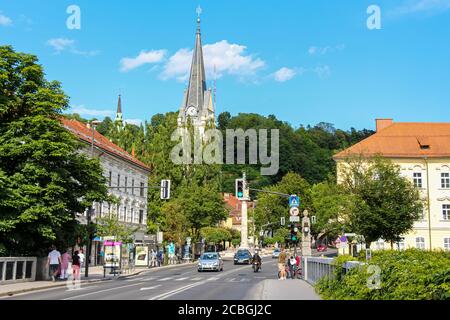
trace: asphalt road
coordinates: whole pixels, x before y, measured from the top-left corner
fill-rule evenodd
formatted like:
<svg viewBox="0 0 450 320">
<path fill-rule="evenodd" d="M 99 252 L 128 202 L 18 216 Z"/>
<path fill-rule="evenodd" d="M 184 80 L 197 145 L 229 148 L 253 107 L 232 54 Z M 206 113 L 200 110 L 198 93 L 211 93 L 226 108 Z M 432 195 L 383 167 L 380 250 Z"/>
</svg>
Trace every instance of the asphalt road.
<svg viewBox="0 0 450 320">
<path fill-rule="evenodd" d="M 182 265 L 168 269 L 153 269 L 132 277 L 99 282 L 91 284 L 84 284 L 79 288 L 57 288 L 16 295 L 11 297 L 2 298 L 8 300 L 166 300 L 233 300 L 250 299 L 258 288 L 257 284 L 266 279 L 277 279 L 277 272 L 276 259 L 263 258 L 262 271 L 254 273 L 251 265 L 234 265 L 231 260 L 224 260 L 224 272 L 197 272 L 197 265 Z"/>
</svg>

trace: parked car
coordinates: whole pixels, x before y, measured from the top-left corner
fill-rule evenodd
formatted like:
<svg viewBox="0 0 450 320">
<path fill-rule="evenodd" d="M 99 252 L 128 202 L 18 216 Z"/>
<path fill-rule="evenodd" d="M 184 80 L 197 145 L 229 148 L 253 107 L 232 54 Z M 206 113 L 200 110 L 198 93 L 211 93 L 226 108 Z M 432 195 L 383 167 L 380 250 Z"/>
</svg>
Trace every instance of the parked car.
<svg viewBox="0 0 450 320">
<path fill-rule="evenodd" d="M 273 252 L 272 257 L 274 259 L 278 258 L 280 254 L 281 250 L 280 252 L 280 249 L 276 248 Z"/>
<path fill-rule="evenodd" d="M 234 264 L 251 264 L 252 256 L 249 250 L 248 250 L 240 249 L 242 250 L 238 250 L 234 256 Z"/>
<path fill-rule="evenodd" d="M 321 244 L 317 246 L 317 252 L 322 252 L 327 251 L 327 246 L 323 244 Z"/>
<path fill-rule="evenodd" d="M 222 259 L 219 253 L 213 252 L 208 252 L 200 256 L 198 264 L 198 272 L 207 271 L 207 270 L 212 271 L 223 271 L 223 266 L 224 264 Z"/>
</svg>

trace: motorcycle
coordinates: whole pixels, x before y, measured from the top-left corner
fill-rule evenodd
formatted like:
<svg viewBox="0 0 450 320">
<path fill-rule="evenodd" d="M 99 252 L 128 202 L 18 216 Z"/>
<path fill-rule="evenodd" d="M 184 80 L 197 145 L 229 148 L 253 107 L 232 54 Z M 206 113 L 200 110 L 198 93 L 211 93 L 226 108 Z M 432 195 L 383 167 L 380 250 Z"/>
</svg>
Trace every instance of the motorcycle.
<svg viewBox="0 0 450 320">
<path fill-rule="evenodd" d="M 255 273 L 259 271 L 261 267 L 260 263 L 258 261 L 254 261 L 252 266 Z"/>
</svg>

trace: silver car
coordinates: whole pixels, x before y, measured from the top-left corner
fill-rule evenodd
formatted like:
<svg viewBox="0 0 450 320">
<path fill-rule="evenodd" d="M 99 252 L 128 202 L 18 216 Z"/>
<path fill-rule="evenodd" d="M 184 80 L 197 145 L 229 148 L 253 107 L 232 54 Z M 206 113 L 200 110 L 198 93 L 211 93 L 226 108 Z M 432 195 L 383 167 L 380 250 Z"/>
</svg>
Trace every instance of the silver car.
<svg viewBox="0 0 450 320">
<path fill-rule="evenodd" d="M 208 252 L 210 253 L 205 253 L 199 258 L 198 267 L 198 272 L 209 270 L 212 271 L 223 271 L 223 266 L 224 264 L 222 258 L 221 258 L 219 253 L 213 252 Z"/>
</svg>

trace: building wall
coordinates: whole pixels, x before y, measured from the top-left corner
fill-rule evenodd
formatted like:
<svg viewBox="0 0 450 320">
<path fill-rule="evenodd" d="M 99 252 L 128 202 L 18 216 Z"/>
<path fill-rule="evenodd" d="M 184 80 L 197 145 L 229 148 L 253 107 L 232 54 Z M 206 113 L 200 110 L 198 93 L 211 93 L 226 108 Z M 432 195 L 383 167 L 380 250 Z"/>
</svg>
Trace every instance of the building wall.
<svg viewBox="0 0 450 320">
<path fill-rule="evenodd" d="M 443 213 L 445 205 L 450 209 L 450 188 L 446 186 L 441 185 L 442 174 L 446 177 L 447 173 L 450 180 L 450 158 L 428 159 L 428 160 L 416 158 L 407 159 L 395 158 L 390 158 L 394 163 L 400 166 L 401 171 L 401 175 L 414 182 L 414 175 L 416 175 L 416 181 L 421 178 L 421 187 L 418 185 L 422 198 L 425 203 L 425 207 L 422 218 L 415 223 L 412 231 L 404 235 L 404 241 L 394 246 L 401 249 L 411 248 L 440 249 L 450 250 L 450 211 L 445 217 Z M 370 244 L 373 250 L 385 248 L 390 249 L 390 243 L 384 243 L 380 239 L 379 242 Z M 342 170 L 345 164 L 342 160 L 338 160 L 337 167 L 338 181 L 342 181 Z M 429 211 L 427 200 L 429 196 Z"/>
</svg>

